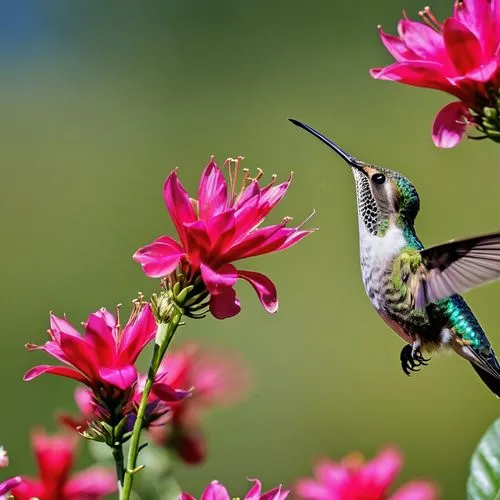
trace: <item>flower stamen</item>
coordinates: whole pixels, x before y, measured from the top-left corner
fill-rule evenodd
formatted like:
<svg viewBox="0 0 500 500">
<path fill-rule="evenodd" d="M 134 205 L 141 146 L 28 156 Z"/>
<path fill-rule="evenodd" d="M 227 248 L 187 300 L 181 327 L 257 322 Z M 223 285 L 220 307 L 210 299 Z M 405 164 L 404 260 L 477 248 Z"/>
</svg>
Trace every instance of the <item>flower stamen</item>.
<svg viewBox="0 0 500 500">
<path fill-rule="evenodd" d="M 442 28 L 442 23 L 439 22 L 432 12 L 429 6 L 427 6 L 422 10 L 417 13 L 422 19 L 425 24 L 437 32 L 441 34 Z"/>
</svg>

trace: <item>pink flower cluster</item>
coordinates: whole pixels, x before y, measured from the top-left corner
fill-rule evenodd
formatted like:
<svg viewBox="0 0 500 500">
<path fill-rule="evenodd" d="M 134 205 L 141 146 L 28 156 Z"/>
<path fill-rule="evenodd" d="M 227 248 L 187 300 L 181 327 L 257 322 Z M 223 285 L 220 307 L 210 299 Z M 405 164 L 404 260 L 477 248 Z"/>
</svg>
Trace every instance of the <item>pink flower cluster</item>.
<svg viewBox="0 0 500 500">
<path fill-rule="evenodd" d="M 437 114 L 433 125 L 432 136 L 436 146 L 447 148 L 455 146 L 461 139 L 469 123 L 475 124 L 475 117 L 471 114 L 471 110 L 479 115 L 483 113 L 483 108 L 490 106 L 496 109 L 500 79 L 500 0 L 456 0 L 453 14 L 441 24 L 427 7 L 419 13 L 423 22 L 413 21 L 405 16 L 398 24 L 398 36 L 390 35 L 379 29 L 381 40 L 396 62 L 386 67 L 371 69 L 371 75 L 377 79 L 393 81 L 415 86 L 441 90 L 456 97 L 458 101 L 448 104 Z"/>
<path fill-rule="evenodd" d="M 239 278 L 245 280 L 253 287 L 265 309 L 273 314 L 278 308 L 277 290 L 271 280 L 261 273 L 236 268 L 232 262 L 247 258 L 283 250 L 295 244 L 312 232 L 299 227 L 286 227 L 291 220 L 288 216 L 281 223 L 265 227 L 261 226 L 266 217 L 285 195 L 292 179 L 274 186 L 275 178 L 263 188 L 258 184 L 261 173 L 255 178 L 250 178 L 248 171 L 243 169 L 243 179 L 239 181 L 241 158 L 226 160 L 223 166 L 228 171 L 230 182 L 228 186 L 222 171 L 212 159 L 206 167 L 200 179 L 197 199 L 191 199 L 181 183 L 175 171 L 168 176 L 164 186 L 164 198 L 166 206 L 178 233 L 179 242 L 168 236 L 163 236 L 136 252 L 134 258 L 142 267 L 146 275 L 158 278 L 167 276 L 184 263 L 183 271 L 189 275 L 192 282 L 200 275 L 210 295 L 210 311 L 218 319 L 228 318 L 240 313 L 240 303 L 233 288 Z"/>
<path fill-rule="evenodd" d="M 160 367 L 159 374 L 165 374 L 165 380 L 168 385 L 174 388 L 192 387 L 191 397 L 170 404 L 170 409 L 165 424 L 161 426 L 151 426 L 149 430 L 154 442 L 174 450 L 188 464 L 198 464 L 205 458 L 206 450 L 205 439 L 202 430 L 202 419 L 205 411 L 211 408 L 234 403 L 244 397 L 248 390 L 249 377 L 242 361 L 232 353 L 219 351 L 193 344 L 189 344 L 178 350 L 167 355 Z"/>
<path fill-rule="evenodd" d="M 257 479 L 253 479 L 254 484 L 245 496 L 243 500 L 284 500 L 288 495 L 290 490 L 283 489 L 279 486 L 262 494 L 261 482 Z M 200 496 L 200 500 L 231 500 L 235 497 L 230 496 L 226 488 L 222 484 L 217 481 L 212 481 L 205 489 Z M 179 500 L 196 500 L 196 498 L 185 492 L 179 496 Z"/>
<path fill-rule="evenodd" d="M 51 314 L 50 319 L 49 339 L 43 346 L 28 345 L 29 350 L 42 350 L 64 364 L 60 366 L 40 365 L 28 370 L 23 379 L 28 381 L 47 373 L 74 379 L 88 386 L 88 391 L 78 393 L 82 405 L 85 405 L 93 417 L 115 425 L 123 418 L 130 416 L 131 420 L 124 430 L 133 425 L 134 416 L 141 393 L 138 385 L 139 375 L 135 365 L 137 358 L 146 345 L 154 339 L 158 327 L 149 306 L 136 303 L 127 325 L 122 329 L 115 316 L 103 308 L 90 315 L 84 324 L 85 336 L 81 335 L 66 319 Z M 168 404 L 188 396 L 186 391 L 169 387 L 165 382 L 164 377 L 160 375 L 156 378 L 150 398 L 150 410 L 147 416 L 147 425 L 163 416 L 169 409 Z"/>
<path fill-rule="evenodd" d="M 117 483 L 113 470 L 101 467 L 93 467 L 82 471 L 71 477 L 70 472 L 75 456 L 75 438 L 64 435 L 58 435 L 50 437 L 40 432 L 33 434 L 32 442 L 40 477 L 35 479 L 23 475 L 12 489 L 15 500 L 30 500 L 36 498 L 40 500 L 53 500 L 57 499 L 72 500 L 99 500 L 117 490 Z"/>
<path fill-rule="evenodd" d="M 401 454 L 393 448 L 387 448 L 379 453 L 372 461 L 364 463 L 362 456 L 358 454 L 351 455 L 345 458 L 339 463 L 324 459 L 315 466 L 315 479 L 306 478 L 297 482 L 295 489 L 300 498 L 307 500 L 432 500 L 438 499 L 438 492 L 435 485 L 426 481 L 413 481 L 403 486 L 389 497 L 389 490 L 402 465 L 403 460 Z"/>
<path fill-rule="evenodd" d="M 206 446 L 202 428 L 202 422 L 205 411 L 211 408 L 234 403 L 244 397 L 248 390 L 249 377 L 242 361 L 234 353 L 224 352 L 194 344 L 189 344 L 165 356 L 158 371 L 157 378 L 162 383 L 156 383 L 150 401 L 151 413 L 148 417 L 148 428 L 151 438 L 157 445 L 166 447 L 176 452 L 185 463 L 197 464 L 203 461 L 206 455 Z M 75 392 L 75 401 L 82 414 L 75 418 L 68 415 L 60 415 L 60 421 L 72 429 L 85 430 L 96 417 L 96 413 L 91 390 L 79 387 Z M 140 375 L 133 399 L 137 405 L 140 400 L 146 376 Z M 191 388 L 190 397 L 175 399 L 175 395 L 183 392 L 183 388 Z"/>
</svg>

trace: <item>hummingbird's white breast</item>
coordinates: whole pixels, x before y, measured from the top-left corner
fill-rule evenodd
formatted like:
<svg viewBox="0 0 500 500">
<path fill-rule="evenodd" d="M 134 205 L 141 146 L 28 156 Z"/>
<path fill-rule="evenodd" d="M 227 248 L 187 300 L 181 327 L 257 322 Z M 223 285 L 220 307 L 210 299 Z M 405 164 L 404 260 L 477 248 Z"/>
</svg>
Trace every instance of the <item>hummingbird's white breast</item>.
<svg viewBox="0 0 500 500">
<path fill-rule="evenodd" d="M 393 260 L 407 244 L 402 230 L 393 224 L 383 236 L 378 236 L 368 231 L 361 219 L 359 225 L 360 261 L 363 281 L 365 288 L 367 294 L 374 307 L 378 310 L 382 309 L 383 289 L 386 280 L 392 269 L 392 264 Z"/>
</svg>

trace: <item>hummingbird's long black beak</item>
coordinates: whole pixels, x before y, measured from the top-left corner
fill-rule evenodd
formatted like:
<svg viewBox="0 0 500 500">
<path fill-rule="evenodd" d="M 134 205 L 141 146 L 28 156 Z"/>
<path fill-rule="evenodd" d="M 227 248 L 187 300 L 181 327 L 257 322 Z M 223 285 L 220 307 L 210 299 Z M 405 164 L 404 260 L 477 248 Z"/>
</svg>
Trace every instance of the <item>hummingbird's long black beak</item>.
<svg viewBox="0 0 500 500">
<path fill-rule="evenodd" d="M 299 127 L 307 131 L 317 138 L 325 144 L 332 149 L 341 157 L 351 166 L 360 170 L 364 164 L 352 156 L 348 154 L 332 141 L 316 130 L 308 125 L 294 119 L 289 119 L 290 122 Z"/>
</svg>

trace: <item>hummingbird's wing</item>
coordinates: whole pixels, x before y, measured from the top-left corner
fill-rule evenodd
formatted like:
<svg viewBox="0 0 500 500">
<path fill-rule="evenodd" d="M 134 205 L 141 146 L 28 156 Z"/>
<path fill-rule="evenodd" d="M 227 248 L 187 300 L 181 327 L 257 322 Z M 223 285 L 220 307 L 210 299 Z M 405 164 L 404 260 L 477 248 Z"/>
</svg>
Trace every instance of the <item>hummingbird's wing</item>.
<svg viewBox="0 0 500 500">
<path fill-rule="evenodd" d="M 415 308 L 424 309 L 426 305 L 455 294 L 459 294 L 472 288 L 500 278 L 500 232 L 497 232 L 481 236 L 455 241 L 427 248 L 421 251 L 422 262 L 415 297 Z"/>
</svg>

